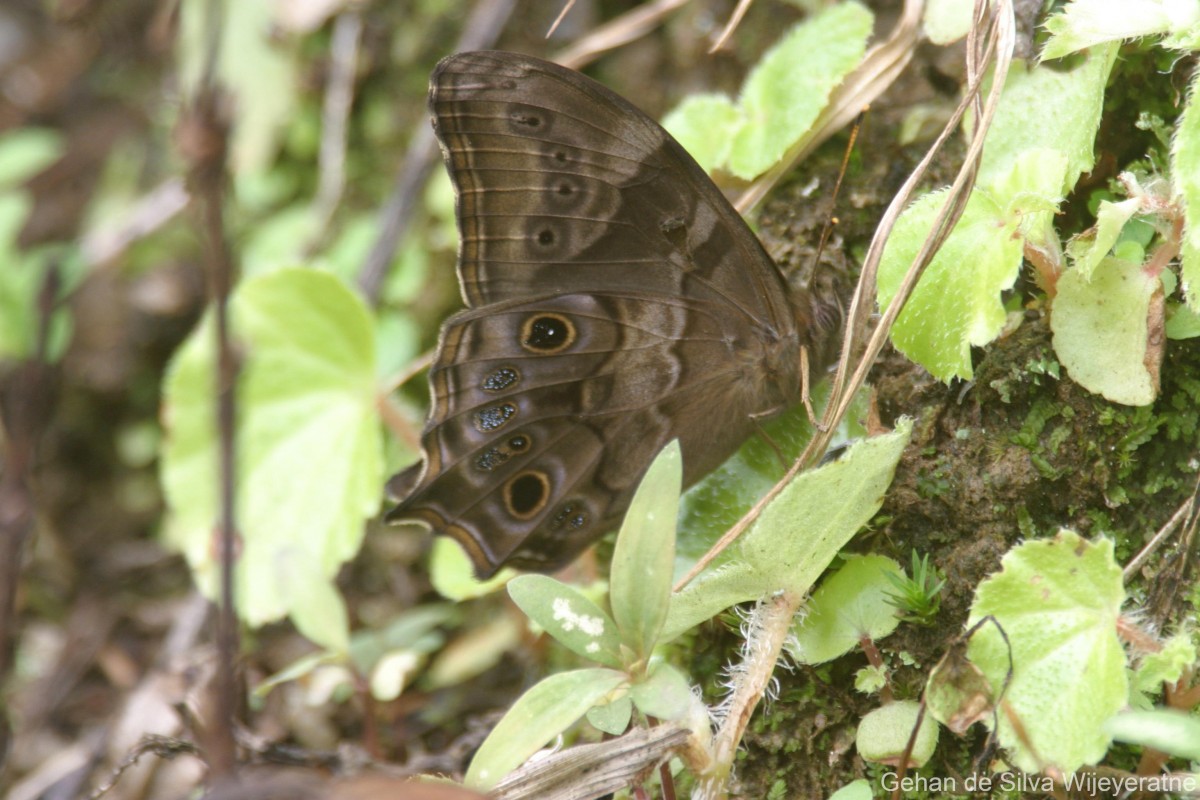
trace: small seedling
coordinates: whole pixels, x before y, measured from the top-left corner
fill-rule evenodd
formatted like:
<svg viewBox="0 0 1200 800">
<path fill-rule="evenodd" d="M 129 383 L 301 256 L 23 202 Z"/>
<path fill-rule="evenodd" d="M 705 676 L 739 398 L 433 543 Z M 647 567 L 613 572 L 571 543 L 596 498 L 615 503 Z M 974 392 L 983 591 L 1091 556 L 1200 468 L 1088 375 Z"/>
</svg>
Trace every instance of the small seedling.
<svg viewBox="0 0 1200 800">
<path fill-rule="evenodd" d="M 914 549 L 911 554 L 912 564 L 911 576 L 898 575 L 889 572 L 885 574 L 897 591 L 887 593 L 888 600 L 896 607 L 898 616 L 905 621 L 926 625 L 932 623 L 940 608 L 940 593 L 945 584 L 945 577 L 937 567 L 930 564 L 928 555 L 921 557 Z"/>
</svg>

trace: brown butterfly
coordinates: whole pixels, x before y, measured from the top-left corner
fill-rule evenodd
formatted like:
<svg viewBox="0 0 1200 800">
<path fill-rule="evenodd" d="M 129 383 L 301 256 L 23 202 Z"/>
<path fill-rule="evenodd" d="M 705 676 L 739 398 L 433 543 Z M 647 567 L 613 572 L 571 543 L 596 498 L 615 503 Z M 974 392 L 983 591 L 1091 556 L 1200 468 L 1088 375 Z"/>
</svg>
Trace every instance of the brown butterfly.
<svg viewBox="0 0 1200 800">
<path fill-rule="evenodd" d="M 699 166 L 657 123 L 621 97 L 577 72 L 532 57 L 506 52 L 471 52 L 443 59 L 432 75 L 429 101 L 433 122 L 456 193 L 461 243 L 457 269 L 467 309 L 446 320 L 430 375 L 432 407 L 422 441 L 425 460 L 392 478 L 388 489 L 401 501 L 388 520 L 419 520 L 463 544 L 482 578 L 504 565 L 547 571 L 565 564 L 620 521 L 652 457 L 671 439 L 680 439 L 687 486 L 724 461 L 756 428 L 756 423 L 797 403 L 801 390 L 801 349 L 819 350 L 834 322 L 805 292 L 792 290 L 750 229 Z"/>
</svg>

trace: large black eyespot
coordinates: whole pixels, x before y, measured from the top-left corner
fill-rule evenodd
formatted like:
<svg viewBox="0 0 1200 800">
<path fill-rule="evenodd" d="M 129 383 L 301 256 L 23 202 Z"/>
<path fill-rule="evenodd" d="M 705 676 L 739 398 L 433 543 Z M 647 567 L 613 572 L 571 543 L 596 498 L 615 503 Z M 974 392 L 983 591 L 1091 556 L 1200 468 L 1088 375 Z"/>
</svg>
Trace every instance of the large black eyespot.
<svg viewBox="0 0 1200 800">
<path fill-rule="evenodd" d="M 536 236 L 537 243 L 544 247 L 548 247 L 554 244 L 556 240 L 555 232 L 550 228 L 546 228 L 539 231 Z"/>
<path fill-rule="evenodd" d="M 559 353 L 575 342 L 576 331 L 572 322 L 566 317 L 560 314 L 538 313 L 526 319 L 522 327 L 521 344 L 528 350 L 545 354 Z"/>
<path fill-rule="evenodd" d="M 504 498 L 507 509 L 517 519 L 526 520 L 532 518 L 543 509 L 550 495 L 550 480 L 544 472 L 531 470 L 516 474 L 504 487 Z"/>
<path fill-rule="evenodd" d="M 474 424 L 477 430 L 484 433 L 491 432 L 499 429 L 511 419 L 518 411 L 512 403 L 503 403 L 493 406 L 487 407 L 475 412 L 474 417 Z"/>
<path fill-rule="evenodd" d="M 502 391 L 517 383 L 520 379 L 520 374 L 515 368 L 509 367 L 502 367 L 489 374 L 484 380 L 482 386 L 485 391 L 494 392 Z"/>
</svg>

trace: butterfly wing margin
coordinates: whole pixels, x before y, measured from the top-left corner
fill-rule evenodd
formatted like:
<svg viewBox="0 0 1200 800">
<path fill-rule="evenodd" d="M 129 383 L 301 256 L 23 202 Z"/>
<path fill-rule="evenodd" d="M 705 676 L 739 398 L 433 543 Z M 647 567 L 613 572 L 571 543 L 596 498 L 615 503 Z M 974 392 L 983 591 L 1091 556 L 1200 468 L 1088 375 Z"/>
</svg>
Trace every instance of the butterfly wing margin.
<svg viewBox="0 0 1200 800">
<path fill-rule="evenodd" d="M 579 73 L 530 56 L 499 52 L 469 52 L 443 59 L 431 78 L 429 107 L 456 192 L 461 239 L 459 270 L 465 302 L 471 307 L 530 296 L 531 287 L 553 285 L 563 292 L 600 291 L 621 287 L 674 296 L 682 294 L 729 303 L 743 315 L 745 324 L 764 323 L 786 336 L 795 327 L 783 279 L 750 229 L 694 160 L 661 126 L 623 98 Z"/>
</svg>

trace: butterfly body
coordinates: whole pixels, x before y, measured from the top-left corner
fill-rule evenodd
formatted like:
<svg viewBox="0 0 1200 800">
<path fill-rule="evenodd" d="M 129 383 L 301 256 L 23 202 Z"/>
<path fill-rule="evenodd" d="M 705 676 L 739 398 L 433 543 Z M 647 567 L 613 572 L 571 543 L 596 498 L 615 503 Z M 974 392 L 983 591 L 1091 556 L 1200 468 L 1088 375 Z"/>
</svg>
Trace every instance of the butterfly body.
<svg viewBox="0 0 1200 800">
<path fill-rule="evenodd" d="M 463 543 L 481 576 L 507 564 L 536 569 L 555 569 L 618 524 L 645 469 L 659 449 L 674 437 L 680 440 L 688 485 L 721 463 L 754 431 L 757 421 L 792 406 L 800 397 L 800 348 L 810 346 L 812 307 L 807 295 L 793 292 L 746 225 L 689 155 L 659 126 L 623 99 L 579 74 L 531 57 L 508 53 L 463 53 L 442 61 L 431 79 L 430 109 L 456 191 L 460 231 L 459 276 L 467 309 L 446 321 L 430 376 L 433 405 L 423 438 L 424 462 L 395 477 L 389 489 L 402 501 L 388 519 L 417 519 Z"/>
</svg>

